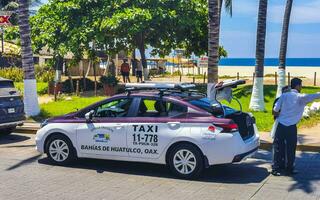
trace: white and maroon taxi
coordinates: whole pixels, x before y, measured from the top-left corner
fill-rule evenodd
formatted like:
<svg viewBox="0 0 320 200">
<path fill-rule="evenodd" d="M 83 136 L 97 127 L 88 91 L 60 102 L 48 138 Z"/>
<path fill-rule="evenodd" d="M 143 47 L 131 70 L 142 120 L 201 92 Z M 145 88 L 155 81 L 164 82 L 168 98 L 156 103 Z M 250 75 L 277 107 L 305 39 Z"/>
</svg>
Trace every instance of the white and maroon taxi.
<svg viewBox="0 0 320 200">
<path fill-rule="evenodd" d="M 45 121 L 36 136 L 36 145 L 39 152 L 47 154 L 50 160 L 57 164 L 68 164 L 76 158 L 90 158 L 167 164 L 176 175 L 185 178 L 190 178 L 199 175 L 203 169 L 212 165 L 227 163 L 239 162 L 257 151 L 259 144 L 259 137 L 254 118 L 250 114 L 227 107 L 218 102 L 214 103 L 203 95 L 189 89 L 194 86 L 190 84 L 174 84 L 144 83 L 142 84 L 126 84 L 127 92 L 123 94 L 119 94 L 94 104 L 76 112 L 59 117 L 52 118 Z M 216 86 L 216 96 L 227 94 L 231 87 L 235 87 L 244 82 L 234 81 L 220 84 Z"/>
</svg>

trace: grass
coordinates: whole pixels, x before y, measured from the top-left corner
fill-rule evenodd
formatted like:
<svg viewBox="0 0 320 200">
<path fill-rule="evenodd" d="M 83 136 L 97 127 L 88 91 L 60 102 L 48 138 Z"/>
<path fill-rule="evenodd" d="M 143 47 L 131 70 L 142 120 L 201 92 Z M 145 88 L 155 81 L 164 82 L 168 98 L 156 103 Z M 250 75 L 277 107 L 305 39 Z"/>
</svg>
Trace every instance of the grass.
<svg viewBox="0 0 320 200">
<path fill-rule="evenodd" d="M 250 111 L 249 109 L 249 105 L 251 96 L 252 86 L 250 85 L 245 85 L 247 86 L 242 86 L 235 89 L 234 90 L 234 96 L 239 99 L 245 112 L 251 112 L 255 116 L 257 124 L 259 131 L 270 131 L 274 122 L 272 114 L 271 115 L 272 110 L 272 106 L 275 98 L 276 92 L 276 86 L 272 85 L 265 85 L 264 88 L 265 104 L 266 110 L 263 112 L 258 112 Z M 298 127 L 310 127 L 315 125 L 319 122 L 320 118 L 320 113 L 316 113 L 309 118 L 307 119 L 303 119 L 298 125 Z M 320 89 L 319 87 L 303 87 L 302 93 L 314 93 L 319 91 Z M 232 100 L 231 104 L 224 102 L 225 104 L 229 105 L 234 108 L 239 108 L 238 103 Z"/>
<path fill-rule="evenodd" d="M 256 119 L 257 124 L 259 131 L 270 131 L 274 122 L 272 114 L 271 114 L 273 102 L 275 98 L 276 92 L 276 86 L 272 85 L 265 85 L 264 88 L 265 100 L 265 104 L 266 110 L 263 112 L 255 112 L 249 110 L 249 106 L 251 95 L 252 85 L 245 85 L 234 89 L 234 96 L 240 100 L 244 112 L 252 112 Z M 62 99 L 55 102 L 51 102 L 44 104 L 40 104 L 41 111 L 40 116 L 39 114 L 40 119 L 66 114 L 77 110 L 85 107 L 96 102 L 106 98 L 107 97 L 102 96 L 94 97 L 83 97 L 71 96 L 71 100 Z M 320 120 L 320 113 L 316 113 L 307 119 L 302 119 L 298 126 L 301 127 L 311 127 L 317 124 Z M 320 89 L 319 87 L 303 87 L 303 93 L 314 93 L 319 91 Z M 230 105 L 228 102 L 223 102 L 224 104 L 229 105 L 235 109 L 239 109 L 239 106 L 237 102 L 233 100 Z M 152 110 L 154 106 L 151 102 L 146 102 L 148 109 Z M 198 89 L 202 90 L 205 88 L 200 88 Z"/>
<path fill-rule="evenodd" d="M 38 95 L 40 95 L 47 94 L 48 92 L 48 83 L 44 82 L 37 82 L 37 91 Z M 20 94 L 23 94 L 24 88 L 24 83 L 22 82 L 15 82 L 14 84 L 17 89 L 22 93 Z"/>
<path fill-rule="evenodd" d="M 66 114 L 72 112 L 77 111 L 77 109 L 80 109 L 106 98 L 105 96 L 90 97 L 86 97 L 70 96 L 70 100 L 67 100 L 67 98 L 62 99 L 55 102 L 51 102 L 39 105 L 41 110 L 40 115 L 36 118 L 43 119 Z"/>
</svg>

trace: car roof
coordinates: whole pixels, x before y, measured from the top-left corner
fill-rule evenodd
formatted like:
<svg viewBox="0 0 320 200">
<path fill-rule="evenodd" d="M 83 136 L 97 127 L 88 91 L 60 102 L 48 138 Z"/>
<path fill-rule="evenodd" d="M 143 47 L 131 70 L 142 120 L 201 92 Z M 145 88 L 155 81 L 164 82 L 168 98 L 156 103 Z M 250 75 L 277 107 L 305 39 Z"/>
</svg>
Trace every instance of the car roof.
<svg viewBox="0 0 320 200">
<path fill-rule="evenodd" d="M 192 92 L 190 96 L 188 92 L 169 92 L 163 94 L 163 97 L 173 99 L 180 101 L 188 101 L 203 98 L 206 96 L 198 94 Z M 153 91 L 147 90 L 149 91 L 137 91 L 130 93 L 129 97 L 130 96 L 137 97 L 159 97 L 161 96 L 157 90 Z M 120 94 L 115 95 L 112 97 L 121 97 L 128 96 L 128 94 L 126 93 L 122 93 Z"/>
</svg>

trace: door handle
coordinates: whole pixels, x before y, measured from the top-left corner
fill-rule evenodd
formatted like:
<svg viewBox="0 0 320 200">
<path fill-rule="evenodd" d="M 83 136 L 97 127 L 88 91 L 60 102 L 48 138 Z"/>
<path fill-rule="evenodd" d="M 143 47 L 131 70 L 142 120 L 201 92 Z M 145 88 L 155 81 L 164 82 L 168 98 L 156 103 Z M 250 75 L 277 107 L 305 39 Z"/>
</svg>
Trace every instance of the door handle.
<svg viewBox="0 0 320 200">
<path fill-rule="evenodd" d="M 180 122 L 167 122 L 168 126 L 173 129 L 178 129 L 180 126 Z"/>
<path fill-rule="evenodd" d="M 118 130 L 119 130 L 124 127 L 123 126 L 122 124 L 116 124 L 115 128 Z"/>
</svg>

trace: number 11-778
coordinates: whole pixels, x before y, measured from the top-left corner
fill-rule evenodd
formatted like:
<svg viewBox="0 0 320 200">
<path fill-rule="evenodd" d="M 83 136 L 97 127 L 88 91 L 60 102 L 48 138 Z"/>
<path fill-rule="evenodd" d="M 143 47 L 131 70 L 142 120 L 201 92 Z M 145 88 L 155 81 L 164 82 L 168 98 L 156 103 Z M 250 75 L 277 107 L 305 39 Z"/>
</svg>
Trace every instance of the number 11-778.
<svg viewBox="0 0 320 200">
<path fill-rule="evenodd" d="M 154 143 L 158 142 L 158 135 L 148 134 L 133 134 L 133 142 L 149 142 Z"/>
</svg>

